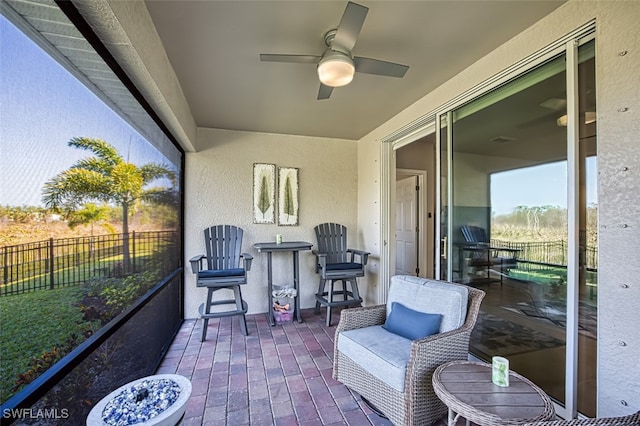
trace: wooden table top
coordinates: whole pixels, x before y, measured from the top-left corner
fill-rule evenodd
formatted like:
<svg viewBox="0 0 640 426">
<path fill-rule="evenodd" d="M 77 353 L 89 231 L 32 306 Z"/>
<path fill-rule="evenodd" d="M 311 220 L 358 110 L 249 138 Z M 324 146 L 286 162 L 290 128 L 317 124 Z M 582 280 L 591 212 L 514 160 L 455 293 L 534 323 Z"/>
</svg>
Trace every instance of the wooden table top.
<svg viewBox="0 0 640 426">
<path fill-rule="evenodd" d="M 527 422 L 550 420 L 555 419 L 555 413 L 552 402 L 545 392 L 526 378 L 512 371 L 509 372 L 509 387 L 503 387 L 494 385 L 491 378 L 492 368 L 490 364 L 470 361 L 453 361 L 437 368 L 433 376 L 433 384 L 436 395 L 446 404 L 448 408 L 480 426 L 507 425 L 515 425 Z"/>
</svg>

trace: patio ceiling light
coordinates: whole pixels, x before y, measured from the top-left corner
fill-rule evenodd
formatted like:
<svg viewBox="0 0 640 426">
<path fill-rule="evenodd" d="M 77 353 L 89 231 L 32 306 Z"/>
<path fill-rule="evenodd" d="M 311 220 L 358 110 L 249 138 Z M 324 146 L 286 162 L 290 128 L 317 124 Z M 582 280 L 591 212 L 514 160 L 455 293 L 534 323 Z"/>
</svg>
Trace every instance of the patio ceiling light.
<svg viewBox="0 0 640 426">
<path fill-rule="evenodd" d="M 329 51 L 319 62 L 317 69 L 319 80 L 325 85 L 331 87 L 341 87 L 350 83 L 353 79 L 355 72 L 355 68 L 353 60 L 347 55 L 343 53 L 334 51 Z"/>
</svg>

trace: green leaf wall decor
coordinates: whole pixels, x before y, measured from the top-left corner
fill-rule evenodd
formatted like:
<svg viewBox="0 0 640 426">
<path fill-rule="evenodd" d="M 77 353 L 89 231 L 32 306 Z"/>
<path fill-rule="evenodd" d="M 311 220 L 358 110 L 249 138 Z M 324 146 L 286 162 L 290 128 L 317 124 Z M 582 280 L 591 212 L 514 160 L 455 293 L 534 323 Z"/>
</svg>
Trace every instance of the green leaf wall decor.
<svg viewBox="0 0 640 426">
<path fill-rule="evenodd" d="M 278 198 L 279 205 L 278 212 L 278 225 L 287 226 L 297 226 L 299 221 L 298 215 L 299 205 L 299 169 L 295 168 L 279 167 L 278 178 L 279 185 Z"/>
<path fill-rule="evenodd" d="M 275 189 L 276 177 L 274 164 L 254 163 L 253 198 L 253 222 L 260 224 L 271 224 L 275 223 Z"/>
</svg>

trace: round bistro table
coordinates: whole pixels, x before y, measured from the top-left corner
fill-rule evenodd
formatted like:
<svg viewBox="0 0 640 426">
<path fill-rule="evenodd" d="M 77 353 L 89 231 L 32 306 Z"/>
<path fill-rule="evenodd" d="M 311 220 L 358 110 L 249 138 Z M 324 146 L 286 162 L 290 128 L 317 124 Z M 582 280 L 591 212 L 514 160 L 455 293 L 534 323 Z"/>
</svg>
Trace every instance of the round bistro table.
<svg viewBox="0 0 640 426">
<path fill-rule="evenodd" d="M 545 392 L 526 378 L 509 370 L 509 387 L 503 387 L 494 385 L 491 378 L 492 374 L 492 366 L 486 363 L 466 361 L 453 361 L 440 366 L 435 370 L 432 380 L 435 393 L 445 404 L 449 408 L 448 426 L 454 426 L 460 416 L 480 426 L 509 425 L 517 425 L 529 422 L 552 420 L 556 417 L 552 402 Z"/>
</svg>

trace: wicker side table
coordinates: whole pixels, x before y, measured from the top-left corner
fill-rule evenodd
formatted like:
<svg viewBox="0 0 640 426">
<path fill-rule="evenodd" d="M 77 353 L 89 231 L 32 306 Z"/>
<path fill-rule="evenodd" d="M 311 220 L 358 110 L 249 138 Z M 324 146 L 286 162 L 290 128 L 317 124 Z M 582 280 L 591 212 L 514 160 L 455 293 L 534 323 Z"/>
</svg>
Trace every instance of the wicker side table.
<svg viewBox="0 0 640 426">
<path fill-rule="evenodd" d="M 509 372 L 510 387 L 500 387 L 493 384 L 491 378 L 491 365 L 485 363 L 465 361 L 453 361 L 440 366 L 435 370 L 432 380 L 435 393 L 445 404 L 449 408 L 448 426 L 454 425 L 460 416 L 481 426 L 508 425 L 518 425 L 528 422 L 551 420 L 555 418 L 555 413 L 551 400 L 540 388 L 524 377 L 512 371 Z"/>
</svg>

